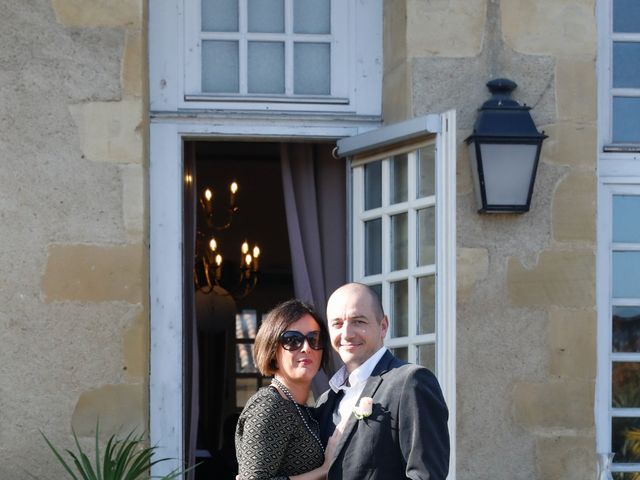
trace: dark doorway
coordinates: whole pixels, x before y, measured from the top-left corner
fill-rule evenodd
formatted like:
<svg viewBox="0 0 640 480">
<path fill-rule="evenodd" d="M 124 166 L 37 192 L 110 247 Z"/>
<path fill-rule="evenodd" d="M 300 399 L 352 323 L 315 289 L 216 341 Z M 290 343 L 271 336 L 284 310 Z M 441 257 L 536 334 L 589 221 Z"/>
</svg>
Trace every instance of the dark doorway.
<svg viewBox="0 0 640 480">
<path fill-rule="evenodd" d="M 196 243 L 194 255 L 196 285 L 194 289 L 195 330 L 185 337 L 186 342 L 197 340 L 198 415 L 197 420 L 196 461 L 201 462 L 194 479 L 234 479 L 237 472 L 235 463 L 234 434 L 237 416 L 249 397 L 270 380 L 261 377 L 253 362 L 252 345 L 263 314 L 278 303 L 294 296 L 291 263 L 280 167 L 279 143 L 266 143 L 192 141 L 185 144 L 185 155 L 193 155 Z M 209 268 L 210 278 L 202 277 L 202 271 L 197 271 L 199 259 L 211 238 L 215 237 L 217 253 L 223 257 L 220 267 Z M 241 247 L 246 241 L 252 256 L 255 245 L 260 249 L 256 271 L 247 271 Z M 206 188 L 212 192 L 211 201 L 202 203 Z M 206 207 L 213 209 L 212 222 L 207 222 Z M 233 195 L 229 186 L 236 181 L 237 191 Z M 192 351 L 194 345 L 186 345 L 185 352 Z M 194 367 L 195 358 L 185 363 Z"/>
</svg>

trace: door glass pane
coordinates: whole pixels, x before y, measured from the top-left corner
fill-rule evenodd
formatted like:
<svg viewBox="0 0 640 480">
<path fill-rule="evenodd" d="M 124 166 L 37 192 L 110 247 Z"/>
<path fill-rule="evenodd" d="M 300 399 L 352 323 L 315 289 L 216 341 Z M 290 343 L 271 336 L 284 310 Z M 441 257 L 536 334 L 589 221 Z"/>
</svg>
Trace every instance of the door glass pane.
<svg viewBox="0 0 640 480">
<path fill-rule="evenodd" d="M 640 3 L 636 0 L 613 0 L 613 31 L 616 32 L 625 33 L 640 32 Z"/>
<path fill-rule="evenodd" d="M 326 34 L 331 33 L 331 0 L 294 0 L 294 32 L 308 34 Z"/>
<path fill-rule="evenodd" d="M 407 154 L 395 155 L 391 160 L 391 189 L 390 196 L 392 204 L 399 203 L 407 201 Z"/>
<path fill-rule="evenodd" d="M 615 463 L 635 463 L 640 462 L 640 418 L 622 417 L 612 418 L 612 452 L 615 453 L 614 460 Z"/>
<path fill-rule="evenodd" d="M 298 42 L 294 44 L 294 94 L 322 95 L 327 95 L 331 93 L 331 51 L 329 43 L 302 43 Z"/>
<path fill-rule="evenodd" d="M 423 345 L 418 345 L 418 363 L 423 366 L 427 368 L 435 374 L 436 373 L 436 365 L 435 352 L 436 354 L 435 344 L 425 344 Z"/>
<path fill-rule="evenodd" d="M 435 207 L 428 207 L 430 208 L 421 209 L 417 211 L 418 223 L 417 233 L 418 257 L 418 265 L 420 266 L 434 264 L 435 262 Z"/>
<path fill-rule="evenodd" d="M 435 193 L 435 145 L 432 144 L 419 149 L 418 156 L 417 194 L 419 198 L 434 195 Z"/>
<path fill-rule="evenodd" d="M 622 143 L 627 142 L 640 142 L 640 98 L 634 97 L 613 97 L 613 141 Z"/>
<path fill-rule="evenodd" d="M 619 243 L 640 243 L 640 196 L 634 195 L 613 195 L 613 230 L 612 241 Z"/>
<path fill-rule="evenodd" d="M 284 0 L 248 0 L 248 32 L 257 32 L 280 33 L 284 32 Z"/>
<path fill-rule="evenodd" d="M 613 307 L 612 324 L 612 352 L 640 352 L 640 307 Z"/>
<path fill-rule="evenodd" d="M 408 240 L 407 213 L 400 214 L 391 216 L 391 271 L 406 269 L 408 263 L 407 259 L 408 251 Z"/>
<path fill-rule="evenodd" d="M 365 275 L 372 275 L 381 273 L 382 269 L 382 219 L 377 219 L 365 222 Z"/>
<path fill-rule="evenodd" d="M 436 289 L 435 276 L 427 276 L 418 279 L 418 293 L 419 297 L 418 302 L 418 334 L 426 334 L 435 333 L 436 305 Z"/>
<path fill-rule="evenodd" d="M 640 86 L 640 54 L 640 43 L 624 42 L 613 42 L 613 88 L 639 88 Z"/>
<path fill-rule="evenodd" d="M 284 94 L 284 43 L 280 42 L 248 42 L 248 89 L 249 93 L 263 93 Z"/>
<path fill-rule="evenodd" d="M 365 210 L 368 210 L 378 208 L 382 205 L 381 172 L 381 167 L 382 163 L 380 160 L 375 162 L 369 163 L 364 166 L 365 198 Z"/>
<path fill-rule="evenodd" d="M 239 93 L 239 71 L 238 42 L 234 41 L 202 41 L 202 88 L 204 92 L 221 93 Z"/>
<path fill-rule="evenodd" d="M 640 407 L 640 363 L 634 362 L 612 362 L 612 407 L 619 408 L 635 408 Z"/>
<path fill-rule="evenodd" d="M 636 298 L 640 297 L 640 252 L 629 251 L 625 252 L 614 251 L 612 256 L 613 298 Z"/>
<path fill-rule="evenodd" d="M 238 32 L 238 0 L 202 0 L 201 20 L 202 26 L 202 31 L 213 32 Z"/>
<path fill-rule="evenodd" d="M 382 285 L 380 284 L 372 284 L 374 285 L 369 285 L 372 290 L 376 293 L 379 299 L 382 299 Z"/>
<path fill-rule="evenodd" d="M 408 347 L 398 347 L 391 349 L 391 351 L 395 356 L 401 360 L 406 361 L 408 361 Z"/>
<path fill-rule="evenodd" d="M 391 283 L 391 296 L 392 310 L 391 314 L 392 326 L 392 337 L 403 337 L 408 335 L 408 280 L 404 280 Z"/>
</svg>

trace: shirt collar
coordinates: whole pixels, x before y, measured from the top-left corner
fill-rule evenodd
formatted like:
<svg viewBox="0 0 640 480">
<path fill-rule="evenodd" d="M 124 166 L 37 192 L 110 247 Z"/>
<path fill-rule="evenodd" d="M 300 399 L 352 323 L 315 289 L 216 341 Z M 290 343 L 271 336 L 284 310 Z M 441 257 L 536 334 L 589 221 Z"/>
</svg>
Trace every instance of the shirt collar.
<svg viewBox="0 0 640 480">
<path fill-rule="evenodd" d="M 387 350 L 386 347 L 383 346 L 361 365 L 348 375 L 348 373 L 345 366 L 343 366 L 333 375 L 329 381 L 329 385 L 332 390 L 337 393 L 340 390 L 350 388 L 346 386 L 347 378 L 349 381 L 349 386 L 352 387 L 365 382 L 371 375 L 375 367 Z"/>
</svg>

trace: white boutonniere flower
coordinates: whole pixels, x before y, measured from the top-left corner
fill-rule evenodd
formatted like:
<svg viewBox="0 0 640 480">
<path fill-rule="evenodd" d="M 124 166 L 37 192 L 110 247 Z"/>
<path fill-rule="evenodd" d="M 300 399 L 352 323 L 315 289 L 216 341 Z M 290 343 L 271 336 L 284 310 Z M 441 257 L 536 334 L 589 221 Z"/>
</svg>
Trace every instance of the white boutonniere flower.
<svg viewBox="0 0 640 480">
<path fill-rule="evenodd" d="M 357 419 L 360 420 L 367 418 L 371 415 L 373 406 L 373 399 L 370 397 L 361 397 L 358 406 L 354 407 L 353 412 Z"/>
</svg>

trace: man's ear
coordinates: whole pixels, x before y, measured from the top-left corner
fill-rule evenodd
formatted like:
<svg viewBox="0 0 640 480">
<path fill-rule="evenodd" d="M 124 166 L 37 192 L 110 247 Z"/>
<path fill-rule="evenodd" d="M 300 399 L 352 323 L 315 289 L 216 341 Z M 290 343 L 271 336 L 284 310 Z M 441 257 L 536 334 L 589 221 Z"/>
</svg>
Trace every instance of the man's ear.
<svg viewBox="0 0 640 480">
<path fill-rule="evenodd" d="M 389 323 L 387 315 L 384 315 L 382 320 L 381 321 L 381 327 L 383 334 L 382 333 L 382 337 L 383 339 L 386 335 L 388 329 Z"/>
</svg>

